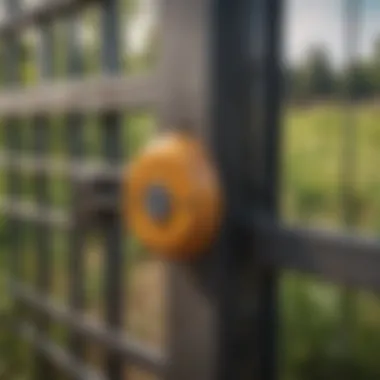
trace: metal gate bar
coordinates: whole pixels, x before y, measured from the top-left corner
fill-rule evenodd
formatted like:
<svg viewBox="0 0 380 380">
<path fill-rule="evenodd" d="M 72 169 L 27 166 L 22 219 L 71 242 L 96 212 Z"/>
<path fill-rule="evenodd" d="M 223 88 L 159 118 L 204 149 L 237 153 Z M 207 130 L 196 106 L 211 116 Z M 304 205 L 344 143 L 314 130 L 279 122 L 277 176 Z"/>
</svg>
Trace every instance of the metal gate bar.
<svg viewBox="0 0 380 380">
<path fill-rule="evenodd" d="M 35 240 L 36 264 L 37 268 L 36 273 L 36 288 L 42 294 L 48 294 L 51 287 L 52 279 L 52 260 L 51 256 L 52 244 L 52 228 L 47 224 L 35 224 L 34 236 Z M 41 78 L 48 79 L 53 77 L 54 38 L 51 28 L 48 26 L 42 28 L 39 37 L 38 64 Z M 50 129 L 51 129 L 49 117 L 37 115 L 32 119 L 32 150 L 37 158 L 48 158 L 49 150 Z M 43 173 L 34 177 L 35 200 L 38 213 L 43 212 L 43 208 L 49 203 L 48 184 L 48 177 Z M 34 379 L 40 379 L 44 377 L 49 378 L 54 378 L 55 374 L 53 369 L 46 357 L 37 351 L 36 356 Z M 42 339 L 46 338 L 49 333 L 49 319 L 37 312 L 36 328 Z"/>
<path fill-rule="evenodd" d="M 140 343 L 131 336 L 110 330 L 105 328 L 93 319 L 87 318 L 82 315 L 55 303 L 47 297 L 42 297 L 37 293 L 28 288 L 19 285 L 15 285 L 12 290 L 13 296 L 32 309 L 37 309 L 53 320 L 62 324 L 88 342 L 98 343 L 109 348 L 113 352 L 121 356 L 131 364 L 136 365 L 153 373 L 162 375 L 165 371 L 165 367 L 167 360 L 165 356 L 160 351 Z"/>
<path fill-rule="evenodd" d="M 126 282 L 123 283 L 123 262 L 122 232 L 118 212 L 109 214 L 101 220 L 101 229 L 103 233 L 105 265 L 104 276 L 105 286 L 104 290 L 105 308 L 105 321 L 108 328 L 115 330 L 122 328 L 125 309 L 123 311 L 124 299 L 123 285 L 126 286 Z M 110 0 L 102 3 L 101 8 L 102 21 L 101 19 L 102 35 L 101 60 L 103 71 L 107 75 L 115 75 L 119 73 L 121 68 L 120 23 L 119 15 L 120 11 L 119 7 L 120 3 L 116 0 Z M 106 162 L 116 165 L 121 163 L 122 154 L 121 137 L 122 118 L 119 112 L 105 112 L 100 115 L 101 127 L 102 149 Z M 107 376 L 111 379 L 125 379 L 123 358 L 117 353 L 107 350 L 105 369 Z M 116 200 L 120 200 L 120 194 L 117 187 L 113 187 L 109 195 Z"/>
<path fill-rule="evenodd" d="M 73 218 L 73 227 L 69 232 L 68 259 L 68 273 L 70 277 L 69 285 L 68 298 L 69 307 L 74 311 L 78 313 L 85 310 L 85 280 L 86 276 L 84 260 L 84 248 L 87 230 L 88 229 L 81 214 L 80 199 L 75 181 L 71 181 L 70 192 L 71 214 Z M 79 28 L 77 17 L 73 14 L 65 25 L 65 40 L 67 47 L 67 76 L 74 79 L 84 74 L 84 59 L 78 36 Z M 79 162 L 85 158 L 84 122 L 83 115 L 75 110 L 70 110 L 67 114 L 65 120 L 65 138 L 70 159 Z M 74 330 L 69 330 L 68 345 L 69 353 L 79 362 L 84 361 L 86 352 L 86 341 Z"/>
<path fill-rule="evenodd" d="M 128 109 L 139 110 L 157 106 L 158 98 L 156 75 L 135 75 L 137 76 L 114 78 L 107 76 L 97 79 L 78 79 L 74 81 L 69 80 L 64 83 L 54 83 L 44 84 L 25 89 L 11 88 L 4 93 L 0 93 L 0 114 L 7 116 L 14 116 L 21 117 L 30 116 L 43 113 L 50 115 L 64 114 L 68 112 L 99 112 L 116 111 L 120 109 Z"/>
<path fill-rule="evenodd" d="M 22 12 L 17 12 L 8 15 L 5 19 L 0 22 L 0 38 L 7 37 L 11 34 L 19 33 L 29 27 L 36 25 L 40 26 L 51 21 L 53 19 L 57 17 L 61 17 L 80 10 L 80 8 L 90 4 L 92 2 L 101 1 L 103 0 L 50 0 L 34 6 L 30 9 Z"/>
<path fill-rule="evenodd" d="M 117 206 L 117 193 L 107 194 L 113 198 L 112 213 L 108 213 L 101 226 L 104 242 L 106 267 L 105 272 L 106 327 L 92 324 L 81 316 L 85 303 L 83 289 L 84 275 L 83 248 L 85 232 L 87 228 L 86 217 L 79 206 L 83 200 L 76 198 L 83 196 L 81 185 L 87 190 L 87 181 L 119 177 L 121 117 L 118 113 L 122 107 L 132 108 L 153 103 L 155 88 L 151 85 L 153 76 L 121 79 L 106 76 L 100 80 L 68 84 L 45 84 L 29 89 L 20 89 L 15 86 L 3 97 L 5 107 L 2 114 L 11 118 L 33 117 L 34 147 L 36 154 L 30 162 L 30 156 L 19 154 L 22 150 L 2 152 L 2 166 L 19 175 L 27 171 L 33 175 L 36 189 L 36 203 L 20 200 L 13 186 L 10 191 L 11 196 L 3 202 L 3 210 L 8 217 L 24 223 L 31 222 L 36 231 L 38 259 L 38 293 L 18 282 L 12 281 L 11 293 L 15 300 L 38 316 L 36 329 L 29 323 L 21 323 L 18 331 L 35 346 L 37 356 L 35 377 L 39 379 L 46 376 L 52 378 L 57 369 L 77 379 L 104 378 L 80 363 L 84 361 L 85 342 L 98 342 L 104 347 L 107 357 L 105 372 L 107 378 L 122 379 L 125 361 L 145 367 L 153 372 L 162 372 L 166 360 L 161 355 L 128 337 L 121 336 L 117 329 L 121 327 L 122 318 L 121 289 L 121 233 Z M 69 309 L 57 309 L 47 296 L 51 273 L 47 232 L 54 227 L 66 229 L 70 236 L 69 251 Z M 104 153 L 107 163 L 93 166 L 84 162 L 83 114 L 92 111 L 100 112 L 104 139 Z M 103 72 L 114 76 L 118 69 L 119 53 L 116 49 L 117 39 L 116 1 L 101 4 L 104 19 Z M 65 115 L 68 150 L 71 162 L 49 163 L 47 154 L 49 133 L 49 116 L 57 112 Z M 48 205 L 47 190 L 47 179 L 56 172 L 57 167 L 62 169 L 68 180 L 72 181 L 71 211 L 66 213 Z M 48 20 L 42 17 L 62 15 L 58 9 L 41 6 L 30 13 L 14 17 L 19 21 L 18 28 L 13 24 L 5 33 L 18 32 L 28 23 L 36 22 L 45 25 L 42 37 L 47 37 Z M 68 30 L 68 75 L 82 75 L 80 50 L 74 21 Z M 48 334 L 49 321 L 61 323 L 67 327 L 70 334 L 68 354 L 49 340 Z M 51 41 L 43 41 L 42 52 L 44 56 L 44 79 L 51 75 L 52 51 Z M 24 108 L 25 113 L 18 108 L 23 99 L 28 103 L 33 97 L 35 102 Z M 63 11 L 63 2 L 57 2 Z M 104 107 L 106 98 L 111 101 Z M 17 108 L 10 112 L 8 106 Z M 111 189 L 117 191 L 117 186 Z"/>
<path fill-rule="evenodd" d="M 20 51 L 20 47 L 17 40 L 14 36 L 10 36 L 7 40 L 5 46 L 5 61 L 4 68 L 6 73 L 5 78 L 5 85 L 9 87 L 16 84 L 19 80 Z M 22 234 L 22 222 L 11 216 L 8 221 L 9 238 L 11 254 L 11 272 L 15 276 L 19 275 L 20 269 L 20 240 L 17 236 Z M 20 122 L 14 117 L 8 117 L 3 120 L 5 138 L 7 145 L 14 155 L 21 151 Z M 19 195 L 21 190 L 21 179 L 19 173 L 10 167 L 7 174 L 8 178 L 8 196 L 13 197 Z M 18 1 L 7 0 L 5 3 L 7 13 L 11 15 L 18 12 Z M 13 202 L 10 202 L 10 209 L 13 205 Z"/>
<path fill-rule="evenodd" d="M 25 221 L 19 219 L 13 215 L 9 215 L 6 224 L 8 235 L 9 261 L 10 274 L 14 280 L 22 274 L 22 260 L 23 246 L 21 236 L 25 237 Z M 21 49 L 17 36 L 11 36 L 3 43 L 4 61 L 3 69 L 4 71 L 4 86 L 9 87 L 16 85 L 20 81 Z M 15 155 L 22 150 L 21 131 L 21 120 L 16 117 L 5 117 L 3 120 L 3 127 L 5 142 L 11 152 Z M 8 197 L 8 208 L 12 209 L 14 205 L 13 199 L 21 195 L 21 176 L 17 171 L 10 167 L 6 168 L 7 182 L 6 196 Z M 14 329 L 17 325 L 22 314 L 24 308 L 21 302 L 16 299 L 12 306 L 12 318 L 10 327 Z M 16 14 L 19 10 L 19 2 L 8 0 L 4 2 L 5 13 L 9 16 Z M 9 365 L 17 365 L 18 350 L 13 349 L 12 353 L 15 357 Z"/>
<path fill-rule="evenodd" d="M 348 285 L 378 292 L 380 288 L 380 279 L 379 275 L 380 265 L 380 243 L 378 239 L 361 237 L 340 233 L 334 233 L 312 229 L 292 228 L 279 225 L 275 223 L 269 223 L 263 219 L 253 223 L 251 228 L 252 236 L 252 250 L 258 254 L 261 260 L 265 265 L 319 275 L 335 283 Z"/>
</svg>

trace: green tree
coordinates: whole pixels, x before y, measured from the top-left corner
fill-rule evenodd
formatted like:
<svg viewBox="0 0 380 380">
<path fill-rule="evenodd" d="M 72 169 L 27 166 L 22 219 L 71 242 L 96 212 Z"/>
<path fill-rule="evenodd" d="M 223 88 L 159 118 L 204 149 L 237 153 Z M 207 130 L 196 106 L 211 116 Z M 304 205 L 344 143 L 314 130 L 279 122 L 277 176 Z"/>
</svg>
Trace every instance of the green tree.
<svg viewBox="0 0 380 380">
<path fill-rule="evenodd" d="M 363 62 L 356 63 L 348 69 L 345 75 L 345 80 L 346 90 L 350 91 L 354 98 L 359 99 L 367 98 L 373 95 L 375 90 L 375 86 L 372 73 L 371 66 Z"/>
<path fill-rule="evenodd" d="M 335 88 L 335 75 L 332 68 L 329 58 L 326 52 L 327 51 L 320 47 L 313 47 L 309 52 L 308 57 L 306 62 L 305 75 L 305 79 L 307 82 L 307 86 L 310 97 L 322 97 L 329 96 L 333 95 Z"/>
<path fill-rule="evenodd" d="M 310 50 L 304 63 L 300 65 L 288 69 L 288 80 L 287 84 L 288 92 L 292 99 L 299 101 L 307 101 L 318 98 L 332 96 L 336 90 L 337 83 L 336 74 L 333 69 L 328 56 L 325 50 L 318 46 L 313 46 Z"/>
<path fill-rule="evenodd" d="M 380 94 L 380 34 L 375 41 L 372 59 L 372 79 L 374 87 L 374 91 L 377 96 L 379 96 Z"/>
<path fill-rule="evenodd" d="M 305 67 L 301 66 L 297 66 L 288 69 L 286 74 L 287 82 L 286 80 L 287 93 L 290 98 L 295 101 L 300 102 L 310 100 L 310 95 L 309 83 Z"/>
</svg>

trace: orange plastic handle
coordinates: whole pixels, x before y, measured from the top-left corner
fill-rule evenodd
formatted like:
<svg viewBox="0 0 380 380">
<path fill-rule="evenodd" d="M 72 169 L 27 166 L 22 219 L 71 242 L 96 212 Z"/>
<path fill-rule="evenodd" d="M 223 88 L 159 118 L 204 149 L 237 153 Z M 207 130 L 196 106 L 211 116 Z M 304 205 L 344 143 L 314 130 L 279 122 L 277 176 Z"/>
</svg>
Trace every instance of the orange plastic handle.
<svg viewBox="0 0 380 380">
<path fill-rule="evenodd" d="M 148 146 L 144 151 L 126 170 L 123 177 L 123 215 L 130 231 L 136 235 L 151 251 L 157 253 L 161 258 L 175 260 L 188 260 L 199 256 L 209 249 L 217 235 L 222 218 L 223 204 L 221 186 L 214 166 L 202 143 L 190 136 L 179 133 L 172 133 L 161 137 Z"/>
</svg>

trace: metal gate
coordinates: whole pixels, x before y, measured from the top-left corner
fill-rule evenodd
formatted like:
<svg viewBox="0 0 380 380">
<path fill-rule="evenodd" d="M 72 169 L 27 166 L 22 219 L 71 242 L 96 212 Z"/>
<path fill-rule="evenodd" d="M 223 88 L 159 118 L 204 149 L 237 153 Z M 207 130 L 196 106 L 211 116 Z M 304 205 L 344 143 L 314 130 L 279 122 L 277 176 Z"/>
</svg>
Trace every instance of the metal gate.
<svg viewBox="0 0 380 380">
<path fill-rule="evenodd" d="M 124 364 L 136 365 L 169 380 L 244 379 L 276 379 L 277 282 L 278 271 L 284 268 L 318 275 L 336 282 L 378 291 L 380 287 L 380 244 L 376 240 L 284 227 L 277 221 L 278 165 L 280 132 L 281 78 L 281 0 L 163 0 L 160 10 L 161 45 L 158 65 L 150 74 L 121 76 L 118 0 L 50 0 L 27 10 L 19 10 L 19 0 L 6 0 L 7 15 L 0 23 L 2 58 L 7 89 L 0 94 L 0 109 L 6 149 L 1 152 L 1 162 L 6 174 L 7 198 L 2 202 L 11 272 L 10 293 L 13 300 L 12 332 L 29 341 L 36 353 L 33 377 L 39 379 L 73 378 L 78 379 L 126 379 Z M 119 180 L 122 161 L 121 112 L 153 108 L 161 129 L 174 128 L 191 130 L 207 143 L 216 158 L 227 200 L 227 214 L 218 242 L 206 258 L 194 264 L 167 264 L 167 348 L 160 353 L 121 333 L 123 303 L 123 236 L 127 233 L 120 228 Z M 73 17 L 79 10 L 94 4 L 101 9 L 102 29 L 101 76 L 95 79 L 82 78 L 82 61 L 74 23 L 66 40 L 69 82 L 52 82 L 54 42 L 50 23 L 61 17 Z M 104 255 L 104 287 L 105 325 L 90 324 L 84 316 L 86 305 L 84 290 L 86 233 L 95 227 L 101 236 Z M 50 236 L 54 230 L 66 230 L 70 279 L 67 307 L 56 306 L 49 296 L 52 281 Z M 31 27 L 37 27 L 39 35 L 41 84 L 31 87 L 20 88 L 20 68 L 23 58 L 19 41 L 21 34 Z M 88 165 L 84 148 L 84 114 L 93 113 L 98 117 L 103 164 L 96 166 Z M 64 121 L 67 158 L 56 165 L 49 155 L 52 117 L 57 115 Z M 25 251 L 21 244 L 26 231 L 32 232 L 36 251 L 36 282 L 33 287 L 25 285 L 21 272 Z M 48 193 L 50 177 L 59 172 L 70 185 L 69 209 L 64 212 L 54 209 Z M 105 354 L 104 369 L 98 373 L 85 362 L 85 347 L 93 342 L 103 346 Z M 66 349 L 53 342 L 49 332 L 52 323 L 60 323 L 69 333 Z M 31 179 L 33 202 L 20 201 L 21 181 L 26 172 Z M 29 119 L 30 151 L 24 148 L 21 138 L 24 119 Z"/>
</svg>

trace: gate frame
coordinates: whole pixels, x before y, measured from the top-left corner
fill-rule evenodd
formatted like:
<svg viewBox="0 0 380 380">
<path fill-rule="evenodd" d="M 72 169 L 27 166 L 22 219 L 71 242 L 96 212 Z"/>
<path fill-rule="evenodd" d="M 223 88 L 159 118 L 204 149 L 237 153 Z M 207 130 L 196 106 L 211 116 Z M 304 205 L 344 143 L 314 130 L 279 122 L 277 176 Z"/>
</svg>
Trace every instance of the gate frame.
<svg viewBox="0 0 380 380">
<path fill-rule="evenodd" d="M 194 0 L 190 3 L 185 0 L 167 0 L 164 14 L 163 55 L 163 125 L 190 131 L 205 141 L 213 154 L 219 171 L 226 196 L 226 218 L 217 244 L 204 260 L 193 265 L 172 265 L 169 289 L 172 301 L 170 316 L 171 348 L 169 356 L 172 360 L 168 379 L 245 379 L 254 378 L 270 380 L 276 377 L 275 356 L 277 277 L 274 269 L 263 267 L 252 252 L 251 232 L 246 223 L 250 210 L 274 219 L 277 209 L 279 116 L 280 112 L 280 59 L 281 1 L 242 0 L 231 2 L 227 0 Z"/>
</svg>

